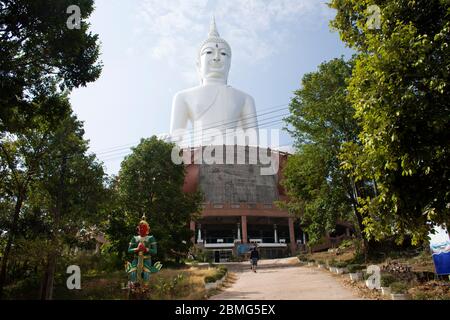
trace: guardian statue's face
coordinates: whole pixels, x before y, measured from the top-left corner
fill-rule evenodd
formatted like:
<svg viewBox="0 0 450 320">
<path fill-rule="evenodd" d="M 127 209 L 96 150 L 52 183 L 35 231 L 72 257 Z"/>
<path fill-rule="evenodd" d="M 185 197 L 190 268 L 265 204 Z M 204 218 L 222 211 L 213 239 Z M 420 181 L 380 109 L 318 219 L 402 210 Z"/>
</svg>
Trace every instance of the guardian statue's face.
<svg viewBox="0 0 450 320">
<path fill-rule="evenodd" d="M 148 235 L 149 231 L 150 231 L 149 228 L 148 224 L 142 223 L 140 223 L 138 227 L 139 235 L 143 237 L 147 235 Z"/>
<path fill-rule="evenodd" d="M 231 54 L 230 50 L 226 44 L 219 42 L 207 42 L 201 49 L 199 55 L 198 70 L 203 83 L 205 79 L 221 79 L 227 81 L 229 71 L 231 63 Z"/>
</svg>

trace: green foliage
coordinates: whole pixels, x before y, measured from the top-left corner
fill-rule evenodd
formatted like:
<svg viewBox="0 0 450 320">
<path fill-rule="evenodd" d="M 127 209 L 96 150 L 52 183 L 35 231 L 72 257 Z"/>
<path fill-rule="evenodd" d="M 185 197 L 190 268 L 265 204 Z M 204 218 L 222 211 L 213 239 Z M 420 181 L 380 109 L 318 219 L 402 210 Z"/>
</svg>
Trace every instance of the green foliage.
<svg viewBox="0 0 450 320">
<path fill-rule="evenodd" d="M 38 274 L 40 265 L 47 265 L 48 283 L 43 285 L 43 292 L 52 286 L 57 259 L 64 245 L 73 245 L 76 241 L 73 236 L 82 228 L 99 222 L 99 215 L 102 207 L 103 171 L 93 156 L 87 156 L 87 142 L 83 140 L 83 127 L 72 114 L 67 94 L 75 87 L 83 86 L 99 77 L 102 65 L 97 62 L 99 55 L 98 36 L 89 32 L 89 25 L 86 21 L 93 11 L 93 0 L 62 0 L 57 2 L 49 0 L 24 0 L 20 1 L 2 1 L 0 5 L 0 70 L 1 76 L 0 87 L 0 223 L 2 264 L 0 270 L 0 297 L 5 284 L 6 275 L 13 276 L 9 281 L 15 281 L 15 272 L 6 271 L 11 252 L 20 256 L 24 250 L 17 245 L 25 241 L 37 243 L 42 255 L 40 260 L 28 257 L 19 269 L 29 271 L 31 263 L 37 263 L 33 275 Z M 69 15 L 65 12 L 70 5 L 78 5 L 81 10 L 81 28 L 71 30 L 65 25 Z"/>
<path fill-rule="evenodd" d="M 397 281 L 397 280 L 392 274 L 386 273 L 381 273 L 381 277 L 380 282 L 381 280 L 381 286 L 384 287 L 388 287 L 393 283 Z"/>
<path fill-rule="evenodd" d="M 226 267 L 222 266 L 219 266 L 214 274 L 210 276 L 206 276 L 204 280 L 206 284 L 207 283 L 212 283 L 217 281 L 223 278 L 227 273 L 228 272 Z"/>
<path fill-rule="evenodd" d="M 1 23 L 0 38 L 0 68 L 2 76 L 0 84 L 0 131 L 8 131 L 13 132 L 30 127 L 36 116 L 50 119 L 58 113 L 58 106 L 51 104 L 45 105 L 40 102 L 53 94 L 58 86 L 62 91 L 85 85 L 97 79 L 101 71 L 101 64 L 97 62 L 99 54 L 98 36 L 89 32 L 89 25 L 86 21 L 93 11 L 93 0 L 31 0 L 13 1 L 9 0 L 1 2 L 0 19 Z M 65 24 L 70 15 L 65 12 L 71 4 L 80 6 L 82 20 L 80 29 L 69 29 Z"/>
<path fill-rule="evenodd" d="M 332 261 L 328 261 L 327 265 L 330 267 L 336 267 L 337 261 L 334 259 L 330 260 Z"/>
<path fill-rule="evenodd" d="M 185 281 L 185 276 L 181 273 L 168 281 L 160 277 L 157 282 L 153 287 L 152 297 L 153 299 L 168 296 L 175 298 L 181 294 L 180 288 Z"/>
<path fill-rule="evenodd" d="M 84 139 L 82 123 L 69 113 L 56 125 L 52 125 L 45 119 L 39 124 L 4 138 L 1 143 L 0 175 L 2 179 L 4 188 L 0 188 L 2 207 L 11 209 L 4 216 L 7 223 L 0 228 L 8 233 L 5 246 L 1 249 L 8 260 L 11 253 L 11 262 L 26 263 L 20 270 L 25 271 L 32 269 L 34 274 L 45 271 L 41 267 L 46 267 L 49 274 L 48 286 L 44 284 L 43 289 L 51 291 L 53 279 L 56 271 L 58 257 L 63 256 L 62 251 L 77 245 L 83 247 L 79 240 L 80 231 L 100 225 L 105 218 L 104 204 L 106 199 L 103 185 L 105 177 L 102 167 L 92 155 L 87 155 L 87 143 Z M 20 278 L 13 272 L 6 272 L 5 263 L 2 267 L 2 286 L 7 273 L 12 281 Z M 66 97 L 61 96 L 57 102 L 70 110 L 70 105 Z"/>
<path fill-rule="evenodd" d="M 132 149 L 132 154 L 126 157 L 122 163 L 119 175 L 111 186 L 111 190 L 116 196 L 116 206 L 110 214 L 107 232 L 109 238 L 115 251 L 125 258 L 128 244 L 132 236 L 136 234 L 136 227 L 141 217 L 145 215 L 150 225 L 151 233 L 156 239 L 158 247 L 157 260 L 174 259 L 178 260 L 186 256 L 191 245 L 192 232 L 189 228 L 189 223 L 197 218 L 202 198 L 200 193 L 187 194 L 182 191 L 184 181 L 185 169 L 183 164 L 178 165 L 171 162 L 171 154 L 173 145 L 160 140 L 154 136 L 148 139 L 142 139 L 139 145 Z"/>
<path fill-rule="evenodd" d="M 362 271 L 364 268 L 364 266 L 359 264 L 351 264 L 347 265 L 347 266 L 349 273 L 356 273 Z"/>
<path fill-rule="evenodd" d="M 346 249 L 352 247 L 354 245 L 353 240 L 347 239 L 345 240 L 344 240 L 340 243 L 339 248 L 340 249 Z"/>
<path fill-rule="evenodd" d="M 407 235 L 416 244 L 425 239 L 434 224 L 449 223 L 450 213 L 450 173 L 449 169 L 450 157 L 450 110 L 449 106 L 450 96 L 450 74 L 447 69 L 450 64 L 450 30 L 449 1 L 423 0 L 412 1 L 392 0 L 386 1 L 332 0 L 330 6 L 338 11 L 331 25 L 340 32 L 342 39 L 359 53 L 349 86 L 349 99 L 354 106 L 356 119 L 361 127 L 359 137 L 361 144 L 348 142 L 343 146 L 342 167 L 357 181 L 372 181 L 377 192 L 372 195 L 359 195 L 360 211 L 364 218 L 365 231 L 368 237 L 380 240 L 394 235 L 400 244 Z M 371 4 L 379 5 L 381 15 L 381 27 L 378 31 L 369 29 L 367 7 Z"/>
<path fill-rule="evenodd" d="M 341 261 L 339 263 L 338 261 L 335 265 L 335 267 L 340 268 L 346 268 L 348 264 L 347 262 Z"/>
<path fill-rule="evenodd" d="M 359 128 L 354 119 L 354 110 L 347 100 L 347 84 L 352 72 L 353 60 L 346 62 L 343 58 L 332 60 L 320 65 L 317 71 L 305 75 L 302 80 L 302 88 L 295 92 L 295 96 L 290 105 L 290 116 L 284 120 L 294 128 L 287 131 L 295 138 L 297 151 L 293 156 L 289 157 L 284 172 L 283 184 L 289 196 L 289 201 L 286 205 L 289 211 L 300 217 L 307 226 L 305 230 L 308 234 L 310 244 L 317 244 L 321 239 L 326 231 L 334 231 L 337 220 L 353 221 L 358 223 L 362 229 L 361 220 L 354 216 L 359 213 L 351 210 L 358 205 L 352 182 L 340 165 L 338 157 L 343 144 L 349 142 L 357 143 Z"/>
<path fill-rule="evenodd" d="M 395 294 L 404 294 L 408 292 L 409 287 L 408 283 L 401 281 L 395 281 L 397 282 L 392 282 L 390 285 L 391 292 Z"/>
</svg>

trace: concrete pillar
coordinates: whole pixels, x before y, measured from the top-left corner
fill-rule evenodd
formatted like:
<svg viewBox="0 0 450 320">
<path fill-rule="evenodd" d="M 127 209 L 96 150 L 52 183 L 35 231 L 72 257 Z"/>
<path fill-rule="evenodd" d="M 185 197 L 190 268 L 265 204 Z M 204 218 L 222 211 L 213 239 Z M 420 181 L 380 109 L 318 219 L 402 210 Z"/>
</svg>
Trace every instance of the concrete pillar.
<svg viewBox="0 0 450 320">
<path fill-rule="evenodd" d="M 350 236 L 350 228 L 347 227 L 346 230 L 346 234 L 349 238 Z"/>
<path fill-rule="evenodd" d="M 237 223 L 237 240 L 239 240 L 240 242 L 241 238 L 241 234 L 240 223 Z"/>
<path fill-rule="evenodd" d="M 199 223 L 198 228 L 198 236 L 197 243 L 201 243 L 203 242 L 202 237 L 201 229 L 201 225 Z"/>
<path fill-rule="evenodd" d="M 303 244 L 306 245 L 306 234 L 303 230 Z"/>
<path fill-rule="evenodd" d="M 296 246 L 294 228 L 294 219 L 292 218 L 288 218 L 289 228 L 290 244 L 291 254 L 294 255 L 295 255 L 296 251 Z"/>
<path fill-rule="evenodd" d="M 274 242 L 277 243 L 278 243 L 277 227 L 277 226 L 278 225 L 274 224 Z"/>
<path fill-rule="evenodd" d="M 195 223 L 196 222 L 192 221 L 190 223 L 190 229 L 193 233 L 193 236 L 191 237 L 191 241 L 194 245 L 195 243 Z"/>
<path fill-rule="evenodd" d="M 241 216 L 242 232 L 242 243 L 247 243 L 247 216 Z"/>
</svg>

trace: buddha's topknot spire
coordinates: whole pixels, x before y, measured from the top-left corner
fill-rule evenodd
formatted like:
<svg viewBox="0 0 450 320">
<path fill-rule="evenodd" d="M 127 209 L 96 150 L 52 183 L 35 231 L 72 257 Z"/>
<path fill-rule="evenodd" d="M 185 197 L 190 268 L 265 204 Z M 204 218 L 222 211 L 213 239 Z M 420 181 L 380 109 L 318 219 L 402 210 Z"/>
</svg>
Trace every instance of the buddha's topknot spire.
<svg viewBox="0 0 450 320">
<path fill-rule="evenodd" d="M 227 47 L 231 56 L 231 48 L 229 44 L 222 38 L 220 36 L 217 30 L 217 28 L 214 15 L 212 16 L 210 24 L 210 27 L 207 39 L 204 41 L 200 47 L 200 51 L 205 44 L 209 42 L 222 43 Z M 200 52 L 199 50 L 199 54 L 200 56 Z"/>
<path fill-rule="evenodd" d="M 213 15 L 211 19 L 209 34 L 208 35 L 209 38 L 220 38 L 220 36 L 217 30 L 215 19 L 215 18 Z"/>
</svg>

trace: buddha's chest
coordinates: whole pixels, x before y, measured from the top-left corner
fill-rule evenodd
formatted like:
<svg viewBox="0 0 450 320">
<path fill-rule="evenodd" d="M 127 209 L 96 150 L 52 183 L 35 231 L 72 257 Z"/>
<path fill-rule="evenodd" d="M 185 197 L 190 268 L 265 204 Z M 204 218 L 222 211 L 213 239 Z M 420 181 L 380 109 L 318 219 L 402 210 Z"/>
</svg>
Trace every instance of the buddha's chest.
<svg viewBox="0 0 450 320">
<path fill-rule="evenodd" d="M 202 129 L 216 128 L 220 129 L 229 128 L 234 128 L 237 124 L 243 109 L 245 102 L 245 98 L 240 95 L 233 89 L 226 86 L 221 87 L 203 88 L 188 98 L 188 102 L 190 117 L 195 127 L 202 127 Z"/>
</svg>

